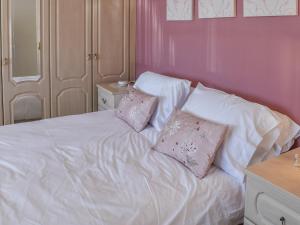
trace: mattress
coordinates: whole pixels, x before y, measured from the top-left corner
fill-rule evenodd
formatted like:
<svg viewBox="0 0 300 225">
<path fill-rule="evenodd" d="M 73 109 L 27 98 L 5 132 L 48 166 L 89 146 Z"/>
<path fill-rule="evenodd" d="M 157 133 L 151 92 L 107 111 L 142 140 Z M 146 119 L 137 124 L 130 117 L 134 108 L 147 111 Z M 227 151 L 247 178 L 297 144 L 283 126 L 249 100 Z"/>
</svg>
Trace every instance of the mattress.
<svg viewBox="0 0 300 225">
<path fill-rule="evenodd" d="M 151 144 L 146 137 L 134 131 L 127 124 L 115 117 L 112 111 L 103 111 L 94 113 L 50 119 L 0 127 L 0 225 L 56 225 L 60 224 L 67 225 L 152 225 L 183 224 L 216 225 L 237 224 L 243 216 L 244 194 L 244 187 L 233 178 L 215 167 L 211 168 L 207 177 L 201 180 L 197 178 L 180 163 L 160 153 L 151 150 Z"/>
</svg>

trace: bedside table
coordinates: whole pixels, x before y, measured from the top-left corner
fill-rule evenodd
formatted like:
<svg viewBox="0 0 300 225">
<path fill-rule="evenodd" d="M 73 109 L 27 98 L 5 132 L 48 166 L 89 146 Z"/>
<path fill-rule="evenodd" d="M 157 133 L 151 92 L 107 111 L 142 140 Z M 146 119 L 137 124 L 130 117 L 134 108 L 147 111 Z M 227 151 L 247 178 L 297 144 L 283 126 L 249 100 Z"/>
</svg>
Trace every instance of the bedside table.
<svg viewBox="0 0 300 225">
<path fill-rule="evenodd" d="M 97 84 L 98 96 L 98 111 L 108 110 L 117 108 L 121 100 L 124 96 L 128 94 L 128 90 L 127 86 L 125 87 L 121 87 L 116 83 L 103 83 L 101 84 Z"/>
<path fill-rule="evenodd" d="M 293 165 L 294 164 L 295 154 L 300 154 L 300 148 L 298 148 L 285 153 L 278 157 L 250 167 L 247 169 L 246 200 L 244 225 L 300 225 L 300 168 Z"/>
</svg>

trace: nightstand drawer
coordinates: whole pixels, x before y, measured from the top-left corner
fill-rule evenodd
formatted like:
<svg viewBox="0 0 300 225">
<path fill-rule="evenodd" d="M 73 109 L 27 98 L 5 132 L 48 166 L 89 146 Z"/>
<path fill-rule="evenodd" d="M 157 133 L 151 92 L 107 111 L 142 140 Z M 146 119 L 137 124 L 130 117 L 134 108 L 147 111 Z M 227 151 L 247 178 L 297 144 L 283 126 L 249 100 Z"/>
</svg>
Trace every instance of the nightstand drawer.
<svg viewBox="0 0 300 225">
<path fill-rule="evenodd" d="M 102 111 L 111 110 L 113 109 L 108 107 L 102 106 L 98 104 L 98 111 Z"/>
<path fill-rule="evenodd" d="M 101 107 L 109 109 L 111 108 L 112 110 L 115 106 L 114 105 L 114 96 L 108 93 L 105 89 L 101 88 L 99 88 L 98 97 L 98 105 Z"/>
<path fill-rule="evenodd" d="M 128 87 L 120 87 L 115 83 L 103 83 L 97 85 L 98 93 L 98 110 L 100 111 L 105 110 L 109 110 L 116 109 L 119 105 L 120 102 L 122 98 L 128 94 Z"/>
<path fill-rule="evenodd" d="M 266 181 L 261 178 L 253 176 L 248 174 L 247 181 L 246 207 L 245 211 L 246 217 L 258 225 L 296 225 L 300 224 L 300 205 L 299 198 L 288 193 L 278 188 L 270 183 Z"/>
</svg>

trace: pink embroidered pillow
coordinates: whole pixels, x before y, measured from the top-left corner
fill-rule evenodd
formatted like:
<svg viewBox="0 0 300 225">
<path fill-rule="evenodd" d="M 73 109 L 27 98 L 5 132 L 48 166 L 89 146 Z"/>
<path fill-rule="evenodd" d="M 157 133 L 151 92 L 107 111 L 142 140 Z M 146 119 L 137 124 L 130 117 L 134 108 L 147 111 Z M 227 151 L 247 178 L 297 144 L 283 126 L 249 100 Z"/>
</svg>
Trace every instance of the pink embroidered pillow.
<svg viewBox="0 0 300 225">
<path fill-rule="evenodd" d="M 129 94 L 122 99 L 116 112 L 117 117 L 118 117 L 126 122 L 138 132 L 142 131 L 145 128 L 149 121 L 156 108 L 158 101 L 157 97 L 152 96 L 141 92 L 133 88 L 129 88 Z"/>
<path fill-rule="evenodd" d="M 205 177 L 210 167 L 214 160 L 216 153 L 224 139 L 227 127 L 223 125 L 208 121 L 194 116 L 188 113 L 182 111 L 176 110 L 171 116 L 168 122 L 161 133 L 159 138 L 154 148 L 154 150 L 158 151 L 174 158 L 185 165 L 189 169 L 199 178 Z"/>
</svg>

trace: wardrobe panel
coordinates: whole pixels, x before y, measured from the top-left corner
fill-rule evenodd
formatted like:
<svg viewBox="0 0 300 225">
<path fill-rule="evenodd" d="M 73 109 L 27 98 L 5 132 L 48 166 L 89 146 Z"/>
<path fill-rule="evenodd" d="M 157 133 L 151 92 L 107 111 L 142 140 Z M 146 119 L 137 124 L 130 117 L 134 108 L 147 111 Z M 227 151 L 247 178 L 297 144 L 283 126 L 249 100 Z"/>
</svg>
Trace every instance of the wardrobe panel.
<svg viewBox="0 0 300 225">
<path fill-rule="evenodd" d="M 28 93 L 26 94 L 21 94 L 15 97 L 12 101 L 11 107 L 13 107 L 11 110 L 14 112 L 12 120 L 16 123 L 25 122 L 42 119 L 43 117 L 43 105 L 45 104 L 44 99 L 43 100 L 40 96 L 33 93 L 29 94 Z"/>
<path fill-rule="evenodd" d="M 56 57 L 57 63 L 57 73 L 58 79 L 62 80 L 73 79 L 80 79 L 87 75 L 86 66 L 86 26 L 89 26 L 86 23 L 86 8 L 87 6 L 86 1 L 78 0 L 66 0 L 62 1 L 57 1 L 57 21 L 56 25 L 57 35 L 57 39 L 55 49 L 57 49 Z"/>
<path fill-rule="evenodd" d="M 130 0 L 130 23 L 129 34 L 130 38 L 129 51 L 129 63 L 130 67 L 129 72 L 130 73 L 129 80 L 134 81 L 136 78 L 136 24 L 137 8 L 136 4 L 137 4 L 136 0 Z"/>
<path fill-rule="evenodd" d="M 51 95 L 52 99 L 51 104 L 51 112 L 52 116 L 61 116 L 85 113 L 92 111 L 92 59 L 91 55 L 92 49 L 92 29 L 91 31 L 92 21 L 91 0 L 52 0 L 50 8 L 50 26 L 51 28 L 50 35 L 51 42 L 50 46 Z"/>
<path fill-rule="evenodd" d="M 130 0 L 94 0 L 93 16 L 94 20 L 93 27 L 93 43 L 94 61 L 93 70 L 95 83 L 106 82 L 121 80 L 129 80 L 129 52 L 130 38 L 129 34 L 130 28 L 129 24 L 130 20 Z M 95 98 L 94 104 L 95 106 L 97 101 Z"/>
<path fill-rule="evenodd" d="M 3 99 L 2 92 L 3 94 L 2 86 L 3 88 L 2 83 L 2 79 L 0 79 L 0 126 L 3 125 Z M 0 76 L 2 76 L 2 66 L 4 66 L 4 60 L 3 62 L 2 57 L 0 57 L 1 61 L 0 66 Z M 0 45 L 0 47 L 2 50 L 1 46 L 1 42 Z"/>
<path fill-rule="evenodd" d="M 2 38 L 2 56 L 3 62 L 2 71 L 3 93 L 3 110 L 4 124 L 16 123 L 15 118 L 16 108 L 20 109 L 20 99 L 23 98 L 22 103 L 29 107 L 32 102 L 37 102 L 31 100 L 37 98 L 41 99 L 42 103 L 39 110 L 43 114 L 37 118 L 32 119 L 48 118 L 50 115 L 49 66 L 49 0 L 30 0 L 26 1 L 20 0 L 1 0 L 1 16 Z M 31 115 L 36 114 L 32 110 Z M 27 121 L 24 117 L 21 121 Z"/>
<path fill-rule="evenodd" d="M 70 115 L 74 113 L 75 112 L 79 114 L 81 113 L 85 113 L 87 108 L 89 107 L 88 104 L 89 97 L 88 96 L 88 92 L 85 92 L 83 88 L 68 88 L 70 89 L 66 89 L 58 95 L 57 99 L 58 103 L 58 116 L 64 116 L 65 114 Z"/>
<path fill-rule="evenodd" d="M 118 75 L 123 75 L 125 71 L 124 64 L 125 66 L 124 60 L 126 57 L 124 54 L 127 50 L 124 45 L 126 42 L 127 36 L 123 33 L 127 31 L 126 30 L 125 26 L 127 26 L 124 16 L 126 9 L 126 1 L 121 0 L 107 1 L 100 0 L 98 7 L 99 19 L 97 28 L 98 34 L 98 48 L 96 52 L 99 56 L 98 65 L 98 73 L 105 77 L 105 76 Z"/>
</svg>

